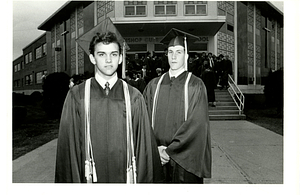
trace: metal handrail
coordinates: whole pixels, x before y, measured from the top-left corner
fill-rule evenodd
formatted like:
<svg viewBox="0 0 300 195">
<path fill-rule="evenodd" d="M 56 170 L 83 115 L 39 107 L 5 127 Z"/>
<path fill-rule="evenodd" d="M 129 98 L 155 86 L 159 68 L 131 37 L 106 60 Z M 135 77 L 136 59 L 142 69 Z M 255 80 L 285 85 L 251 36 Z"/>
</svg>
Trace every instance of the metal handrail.
<svg viewBox="0 0 300 195">
<path fill-rule="evenodd" d="M 243 94 L 235 82 L 229 74 L 228 77 L 228 82 L 229 86 L 228 91 L 230 94 L 232 98 L 236 104 L 239 110 L 239 114 L 240 116 L 243 112 L 244 108 L 244 104 L 245 98 Z"/>
</svg>

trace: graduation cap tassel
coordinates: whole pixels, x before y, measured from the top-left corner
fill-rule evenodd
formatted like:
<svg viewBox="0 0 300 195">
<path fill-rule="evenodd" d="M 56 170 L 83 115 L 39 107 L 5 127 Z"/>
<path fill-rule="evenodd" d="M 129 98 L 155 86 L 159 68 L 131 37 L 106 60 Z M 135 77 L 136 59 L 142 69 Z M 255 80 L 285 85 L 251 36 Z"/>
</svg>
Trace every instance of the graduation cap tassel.
<svg viewBox="0 0 300 195">
<path fill-rule="evenodd" d="M 92 164 L 93 176 L 93 182 L 97 182 L 97 177 L 96 170 L 95 163 L 93 160 Z"/>
<path fill-rule="evenodd" d="M 122 78 L 125 79 L 126 77 L 125 73 L 126 65 L 126 45 L 125 41 L 123 41 L 123 45 L 122 52 L 123 56 L 122 54 L 123 58 L 122 65 Z"/>
<path fill-rule="evenodd" d="M 187 43 L 186 36 L 184 36 L 184 40 L 185 54 L 185 59 L 186 57 L 185 62 L 185 70 L 187 71 L 188 70 L 187 66 L 188 62 L 187 64 L 188 59 L 187 54 Z"/>
</svg>

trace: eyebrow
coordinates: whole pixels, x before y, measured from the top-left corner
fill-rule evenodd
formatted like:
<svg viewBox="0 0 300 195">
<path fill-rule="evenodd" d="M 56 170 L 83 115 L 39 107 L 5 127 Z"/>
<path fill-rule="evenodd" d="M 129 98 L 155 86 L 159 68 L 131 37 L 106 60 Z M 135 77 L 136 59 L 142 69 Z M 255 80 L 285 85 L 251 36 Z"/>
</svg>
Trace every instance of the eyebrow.
<svg viewBox="0 0 300 195">
<path fill-rule="evenodd" d="M 177 49 L 175 50 L 167 50 L 170 51 L 184 51 L 184 49 Z"/>
<path fill-rule="evenodd" d="M 106 53 L 106 51 L 98 51 L 96 52 L 97 54 L 102 53 Z M 115 53 L 119 54 L 119 51 L 113 51 L 109 53 L 113 54 Z"/>
</svg>

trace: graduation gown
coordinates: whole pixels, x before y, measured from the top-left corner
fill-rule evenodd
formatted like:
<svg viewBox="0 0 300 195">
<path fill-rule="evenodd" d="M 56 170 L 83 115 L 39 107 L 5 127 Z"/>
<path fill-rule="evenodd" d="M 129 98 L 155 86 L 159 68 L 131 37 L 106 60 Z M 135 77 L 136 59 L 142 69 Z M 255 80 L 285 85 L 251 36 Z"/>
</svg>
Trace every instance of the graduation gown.
<svg viewBox="0 0 300 195">
<path fill-rule="evenodd" d="M 205 85 L 207 90 L 208 102 L 215 102 L 215 91 L 214 91 L 216 87 L 216 81 L 215 74 L 212 70 L 208 69 L 206 69 L 202 75 L 202 79 Z"/>
<path fill-rule="evenodd" d="M 104 90 L 93 77 L 91 81 L 90 98 L 90 123 L 91 139 L 98 183 L 126 183 L 127 154 L 126 151 L 126 116 L 125 101 L 122 81 L 118 80 L 112 88 L 107 97 Z M 84 95 L 85 81 L 81 84 L 73 87 L 68 93 L 64 104 L 60 123 L 57 147 L 57 151 L 55 177 L 55 182 L 86 182 L 85 173 L 85 143 L 84 114 Z M 161 181 L 161 165 L 156 143 L 150 124 L 144 100 L 142 94 L 136 89 L 128 85 L 132 109 L 132 120 L 134 147 L 137 169 L 137 182 L 157 182 Z"/>
<path fill-rule="evenodd" d="M 154 131 L 158 146 L 162 145 L 167 147 L 166 151 L 170 158 L 187 171 L 201 178 L 211 178 L 211 165 L 212 161 L 211 152 L 211 142 L 209 125 L 207 96 L 205 86 L 201 79 L 193 75 L 191 77 L 188 86 L 188 95 L 189 105 L 186 122 L 184 119 L 184 86 L 188 73 L 185 71 L 174 80 L 171 83 L 169 73 L 166 73 L 161 84 L 158 96 L 157 103 L 155 120 Z M 143 93 L 149 113 L 150 119 L 152 116 L 152 110 L 154 94 L 156 89 L 159 78 L 155 78 L 147 85 Z"/>
</svg>

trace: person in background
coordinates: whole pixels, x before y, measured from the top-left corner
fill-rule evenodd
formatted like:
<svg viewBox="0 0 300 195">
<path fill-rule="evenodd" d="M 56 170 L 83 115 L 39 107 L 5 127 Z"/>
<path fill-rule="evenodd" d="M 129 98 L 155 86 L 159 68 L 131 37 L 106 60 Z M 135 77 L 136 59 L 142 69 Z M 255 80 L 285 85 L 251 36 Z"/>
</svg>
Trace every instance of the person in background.
<svg viewBox="0 0 300 195">
<path fill-rule="evenodd" d="M 213 70 L 215 74 L 216 82 L 216 87 L 221 88 L 222 86 L 221 87 L 222 82 L 223 66 L 224 66 L 223 64 L 224 60 L 223 62 L 223 56 L 221 53 L 217 58 L 216 63 L 215 61 L 215 66 Z"/>
<path fill-rule="evenodd" d="M 162 60 L 161 58 L 162 63 L 161 67 L 162 65 L 162 74 L 168 71 L 169 69 L 169 67 L 167 55 L 167 48 L 164 49 L 164 54 L 162 56 Z"/>
<path fill-rule="evenodd" d="M 170 68 L 168 72 L 159 77 L 155 78 L 149 82 L 143 93 L 146 103 L 152 126 L 156 139 L 165 177 L 165 183 L 203 183 L 203 178 L 211 178 L 211 166 L 212 162 L 211 149 L 210 127 L 209 123 L 207 95 L 205 86 L 202 80 L 192 74 L 187 72 L 187 61 L 188 57 L 187 50 L 184 45 L 184 35 L 191 39 L 197 39 L 198 37 L 185 33 L 181 34 L 182 31 L 178 31 L 173 28 L 162 40 L 161 42 L 168 45 L 168 60 Z"/>
<path fill-rule="evenodd" d="M 208 102 L 210 106 L 214 107 L 216 106 L 215 97 L 215 91 L 214 91 L 216 87 L 216 83 L 215 74 L 211 68 L 208 63 L 208 61 L 204 61 L 204 65 L 205 69 L 202 75 L 202 79 L 206 87 L 208 99 Z"/>
<path fill-rule="evenodd" d="M 162 71 L 161 68 L 157 68 L 156 71 L 158 77 L 162 75 Z"/>
<path fill-rule="evenodd" d="M 228 75 L 232 75 L 232 63 L 230 59 L 229 61 L 229 56 L 227 55 L 225 55 L 223 64 L 224 64 L 223 80 L 223 86 L 227 88 L 229 87 L 228 80 Z"/>
<path fill-rule="evenodd" d="M 215 64 L 212 53 L 210 52 L 209 52 L 207 57 L 209 64 L 211 68 L 214 68 L 214 62 Z"/>
</svg>

